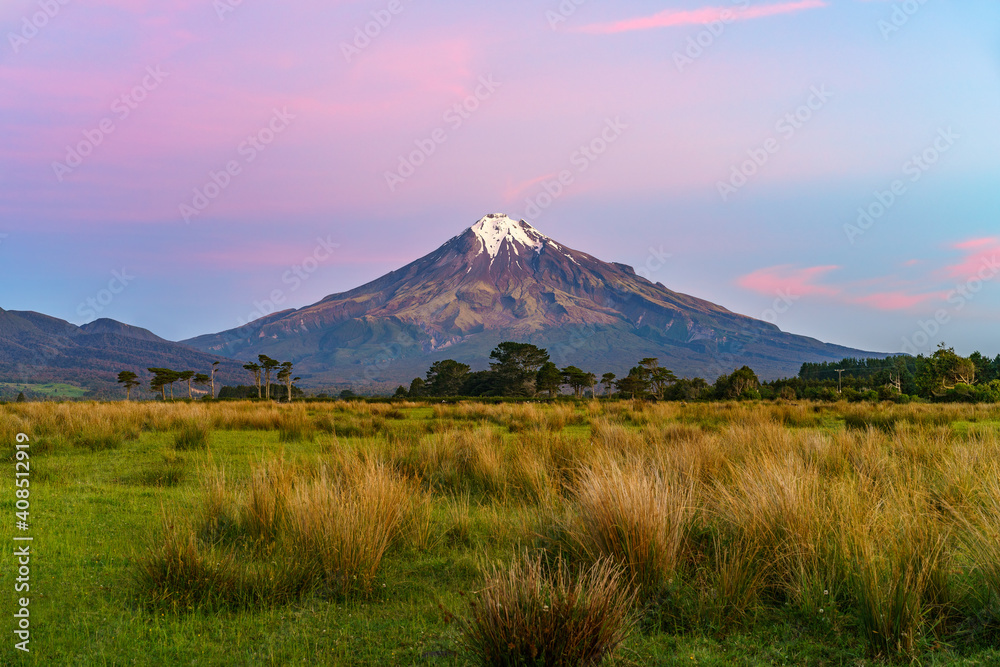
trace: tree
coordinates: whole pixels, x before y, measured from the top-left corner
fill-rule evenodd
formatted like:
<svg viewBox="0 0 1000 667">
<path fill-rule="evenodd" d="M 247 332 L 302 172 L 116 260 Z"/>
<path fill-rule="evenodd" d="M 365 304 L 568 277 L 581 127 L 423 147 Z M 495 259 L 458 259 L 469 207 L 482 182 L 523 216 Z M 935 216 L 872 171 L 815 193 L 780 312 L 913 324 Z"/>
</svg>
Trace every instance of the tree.
<svg viewBox="0 0 1000 667">
<path fill-rule="evenodd" d="M 526 396 L 534 395 L 536 389 L 535 382 L 539 369 L 550 359 L 547 351 L 531 344 L 506 341 L 499 344 L 490 354 L 490 358 L 496 360 L 490 364 L 497 382 L 497 389 L 501 395 Z"/>
<path fill-rule="evenodd" d="M 617 381 L 616 386 L 620 394 L 627 395 L 633 399 L 644 396 L 648 389 L 648 382 L 645 371 L 639 367 L 633 367 L 627 376 Z"/>
<path fill-rule="evenodd" d="M 432 364 L 426 375 L 426 381 L 427 393 L 432 396 L 453 396 L 458 395 L 471 368 L 467 365 L 453 360 L 442 360 Z"/>
<path fill-rule="evenodd" d="M 961 357 L 955 353 L 954 348 L 946 348 L 944 343 L 940 343 L 939 347 L 931 357 L 924 359 L 917 376 L 917 383 L 923 395 L 932 396 L 944 390 L 954 389 L 957 384 L 971 385 L 975 383 L 976 375 L 976 365 L 974 360 Z"/>
<path fill-rule="evenodd" d="M 195 376 L 195 372 L 190 370 L 177 373 L 177 380 L 184 382 L 186 382 L 188 388 L 189 398 L 190 400 L 192 397 L 192 390 L 191 385 L 193 380 Z"/>
<path fill-rule="evenodd" d="M 699 377 L 691 379 L 682 378 L 670 386 L 665 395 L 669 400 L 697 400 L 709 386 L 706 380 Z"/>
<path fill-rule="evenodd" d="M 640 366 L 647 372 L 647 376 L 652 393 L 660 400 L 662 400 L 667 389 L 678 380 L 676 376 L 672 371 L 659 366 L 658 358 L 646 358 L 640 361 Z"/>
<path fill-rule="evenodd" d="M 467 373 L 463 381 L 459 393 L 464 396 L 490 396 L 497 395 L 496 378 L 492 371 L 488 370 Z"/>
<path fill-rule="evenodd" d="M 117 382 L 126 388 L 127 396 L 126 401 L 130 400 L 131 389 L 140 385 L 137 374 L 130 371 L 123 371 L 118 374 Z"/>
<path fill-rule="evenodd" d="M 210 372 L 211 388 L 211 396 L 214 400 L 215 396 L 215 376 L 218 370 L 218 367 L 221 363 L 217 361 L 212 363 L 212 368 Z"/>
<path fill-rule="evenodd" d="M 535 384 L 538 391 L 545 391 L 549 393 L 550 398 L 555 396 L 559 391 L 563 382 L 563 374 L 553 362 L 547 360 L 538 371 Z"/>
<path fill-rule="evenodd" d="M 150 391 L 161 393 L 161 398 L 166 401 L 166 387 L 170 385 L 171 391 L 171 400 L 173 397 L 172 385 L 179 379 L 179 374 L 175 371 L 164 368 L 148 368 L 147 370 L 154 375 L 150 382 Z"/>
<path fill-rule="evenodd" d="M 616 376 L 615 374 L 610 372 L 605 372 L 601 378 L 601 382 L 604 386 L 605 390 L 605 395 L 610 396 L 612 387 L 613 387 Z"/>
<path fill-rule="evenodd" d="M 258 394 L 258 399 L 262 398 L 261 393 L 261 377 L 262 367 L 258 364 L 254 362 L 249 362 L 243 365 L 243 368 L 247 370 L 253 374 L 254 379 Z"/>
<path fill-rule="evenodd" d="M 154 376 L 150 383 L 151 391 L 155 392 L 159 390 L 163 399 L 166 400 L 166 387 L 169 386 L 171 393 L 171 400 L 173 400 L 173 384 L 180 379 L 180 373 L 167 368 L 148 368 L 147 370 Z"/>
<path fill-rule="evenodd" d="M 263 354 L 258 355 L 258 360 L 263 370 L 264 375 L 265 397 L 269 401 L 271 397 L 271 375 L 280 365 L 278 361 Z"/>
<path fill-rule="evenodd" d="M 580 398 L 584 388 L 591 386 L 596 377 L 592 374 L 588 373 L 577 367 L 571 365 L 562 370 L 562 374 L 563 382 L 571 387 L 575 397 Z"/>
<path fill-rule="evenodd" d="M 292 374 L 293 362 L 287 361 L 280 364 L 280 369 L 277 375 L 277 379 L 285 384 L 287 388 L 287 398 L 288 402 L 292 402 L 292 386 L 293 382 L 298 380 L 301 378 L 292 378 Z"/>
<path fill-rule="evenodd" d="M 161 398 L 164 402 L 166 399 L 165 389 L 166 383 L 163 377 L 154 373 L 154 377 L 150 380 L 150 391 L 153 393 L 161 392 Z"/>
<path fill-rule="evenodd" d="M 394 398 L 407 398 L 409 394 L 407 389 L 405 386 L 401 385 L 397 387 L 397 388 L 394 394 Z"/>
<path fill-rule="evenodd" d="M 753 396 L 753 392 L 757 391 L 760 386 L 760 382 L 754 371 L 745 365 L 730 375 L 719 376 L 715 384 L 715 389 L 719 398 L 726 398 L 730 399 Z"/>
<path fill-rule="evenodd" d="M 408 395 L 411 398 L 418 398 L 426 395 L 426 384 L 423 378 L 413 378 L 409 388 Z"/>
<path fill-rule="evenodd" d="M 203 373 L 199 373 L 194 376 L 193 381 L 197 386 L 208 388 L 213 385 L 213 381 L 211 376 Z M 212 389 L 212 393 L 209 397 L 214 399 L 214 389 Z"/>
<path fill-rule="evenodd" d="M 17 397 L 15 402 L 20 403 L 26 402 L 26 398 L 23 392 L 24 391 L 20 391 Z"/>
</svg>

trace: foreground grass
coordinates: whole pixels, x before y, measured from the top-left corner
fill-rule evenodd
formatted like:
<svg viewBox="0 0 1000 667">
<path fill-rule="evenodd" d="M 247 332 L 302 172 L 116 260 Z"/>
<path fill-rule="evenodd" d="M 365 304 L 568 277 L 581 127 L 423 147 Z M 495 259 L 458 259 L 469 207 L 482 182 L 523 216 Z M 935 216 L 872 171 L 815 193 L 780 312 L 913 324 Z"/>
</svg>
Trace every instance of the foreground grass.
<svg viewBox="0 0 1000 667">
<path fill-rule="evenodd" d="M 1000 457 L 997 411 L 977 406 L 902 406 L 864 410 L 848 405 L 634 405 L 623 403 L 538 406 L 323 405 L 319 406 L 62 404 L 0 406 L 0 436 L 8 449 L 18 431 L 32 436 L 32 656 L 17 655 L 10 644 L 0 648 L 1 664 L 406 664 L 471 665 L 462 634 L 472 594 L 483 588 L 483 573 L 510 566 L 523 552 L 561 554 L 582 568 L 607 556 L 628 571 L 639 624 L 609 661 L 619 665 L 876 665 L 902 660 L 931 665 L 1000 665 L 1000 652 L 990 646 L 1000 621 L 990 614 L 990 587 L 1000 580 L 996 549 L 999 489 L 988 486 Z M 277 604 L 155 598 L 141 582 L 141 562 L 163 544 L 164 517 L 198 529 L 208 515 L 211 482 L 224 470 L 232 516 L 261 469 L 299 470 L 304 490 L 325 470 L 323 489 L 363 462 L 387 466 L 417 500 L 428 496 L 424 520 L 407 520 L 387 543 L 363 591 L 316 585 Z M 228 547 L 266 573 L 295 550 L 277 528 L 272 542 L 231 542 Z M 6 609 L 13 609 L 13 570 L 8 556 L 1 567 Z M 0 506 L 13 519 L 13 474 L 5 473 Z M 880 611 L 898 600 L 900 624 L 878 627 Z M 12 521 L 4 520 L 0 538 L 10 544 Z M 890 639 L 881 643 L 865 640 L 874 628 Z M 647 541 L 623 541 L 622 527 Z"/>
</svg>

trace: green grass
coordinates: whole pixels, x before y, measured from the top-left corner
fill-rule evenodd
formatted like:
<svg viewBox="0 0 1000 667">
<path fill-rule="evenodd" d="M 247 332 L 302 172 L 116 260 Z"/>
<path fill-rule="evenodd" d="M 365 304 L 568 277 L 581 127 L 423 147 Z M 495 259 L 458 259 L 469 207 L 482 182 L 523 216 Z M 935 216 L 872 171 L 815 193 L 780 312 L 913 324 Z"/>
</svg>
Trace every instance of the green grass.
<svg viewBox="0 0 1000 667">
<path fill-rule="evenodd" d="M 322 458 L 336 461 L 345 452 L 395 452 L 402 440 L 436 438 L 434 429 L 491 429 L 506 448 L 530 438 L 553 445 L 552 461 L 561 461 L 555 438 L 588 444 L 592 428 L 586 423 L 567 424 L 561 430 L 511 433 L 506 423 L 436 417 L 432 407 L 402 408 L 404 419 L 388 418 L 382 424 L 362 415 L 346 415 L 328 407 L 309 408 L 312 422 L 325 414 L 356 436 L 315 429 L 315 437 L 299 437 L 295 429 L 251 430 L 212 429 L 208 447 L 175 448 L 176 428 L 153 425 L 106 448 L 77 443 L 75 433 L 51 433 L 52 425 L 36 427 L 57 444 L 32 451 L 31 534 L 34 538 L 31 593 L 32 655 L 14 652 L 9 639 L 0 650 L 0 664 L 77 665 L 326 665 L 471 665 L 460 639 L 460 618 L 467 616 L 469 594 L 481 588 L 486 565 L 510 563 L 521 550 L 557 543 L 542 526 L 549 510 L 503 488 L 430 487 L 434 497 L 427 545 L 411 538 L 393 545 L 385 555 L 370 595 L 333 596 L 317 592 L 277 606 L 183 610 L 149 604 L 135 584 L 137 563 L 162 534 L 162 510 L 173 516 L 197 516 L 203 506 L 208 473 L 222 469 L 230 483 L 240 487 L 261 463 L 280 456 L 291 466 Z M 821 616 L 795 609 L 769 594 L 751 621 L 727 627 L 684 622 L 671 631 L 643 622 L 607 665 L 892 665 L 870 656 L 856 620 L 848 611 L 831 608 Z M 922 665 L 1000 665 L 1000 651 L 985 641 L 967 642 L 947 638 L 920 646 L 913 660 Z M 7 457 L 0 492 L 0 542 L 12 544 L 13 462 Z M 707 412 L 670 418 L 677 425 L 701 425 L 712 434 L 740 415 L 720 416 Z M 11 557 L 0 556 L 5 613 L 0 628 L 8 634 L 14 600 Z M 630 420 L 624 432 L 637 443 L 650 436 L 646 426 L 662 426 L 656 414 Z M 826 413 L 815 427 L 789 426 L 817 437 L 847 437 L 842 417 L 835 432 Z M 0 434 L 12 433 L 12 413 L 0 410 Z M 968 419 L 951 432 L 964 443 L 971 429 Z M 981 437 L 998 437 L 993 422 Z M 60 406 L 84 414 L 90 407 Z"/>
<path fill-rule="evenodd" d="M 26 390 L 36 395 L 40 395 L 48 397 L 67 399 L 78 399 L 83 398 L 88 394 L 90 390 L 73 385 L 57 383 L 33 384 L 0 383 L 0 394 L 10 394 L 15 397 L 20 392 Z"/>
</svg>

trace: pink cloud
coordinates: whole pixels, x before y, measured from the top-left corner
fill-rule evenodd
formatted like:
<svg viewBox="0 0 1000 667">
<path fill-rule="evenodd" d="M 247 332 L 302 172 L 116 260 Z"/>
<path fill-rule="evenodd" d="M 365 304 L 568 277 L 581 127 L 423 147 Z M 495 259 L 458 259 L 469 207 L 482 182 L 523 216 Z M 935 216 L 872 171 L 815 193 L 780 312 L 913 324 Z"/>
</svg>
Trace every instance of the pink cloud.
<svg viewBox="0 0 1000 667">
<path fill-rule="evenodd" d="M 999 243 L 997 237 L 986 237 L 984 238 L 974 239 L 954 244 L 953 247 L 957 249 L 975 249 L 984 247 L 995 246 Z"/>
<path fill-rule="evenodd" d="M 782 3 L 757 7 L 740 8 L 722 7 L 710 7 L 694 10 L 681 10 L 669 9 L 650 16 L 602 24 L 595 24 L 579 28 L 579 31 L 594 34 L 612 34 L 640 30 L 691 25 L 701 25 L 720 20 L 725 22 L 742 21 L 826 7 L 828 3 L 824 0 L 798 0 L 800 1 Z"/>
<path fill-rule="evenodd" d="M 841 289 L 825 285 L 818 285 L 813 282 L 828 272 L 841 268 L 837 266 L 820 266 L 805 268 L 799 268 L 789 265 L 780 265 L 755 271 L 738 279 L 737 284 L 745 288 L 770 296 L 780 293 L 786 293 L 794 297 L 809 296 L 824 296 L 835 297 L 841 293 Z"/>
<path fill-rule="evenodd" d="M 850 300 L 854 303 L 868 306 L 882 310 L 907 310 L 933 299 L 943 299 L 947 297 L 947 292 L 933 292 L 918 294 L 909 294 L 898 291 L 878 292 Z"/>
<path fill-rule="evenodd" d="M 976 277 L 984 271 L 995 273 L 1000 257 L 1000 238 L 994 237 L 990 237 L 970 240 L 954 244 L 953 248 L 964 251 L 965 255 L 961 260 L 944 268 L 945 274 L 950 278 L 965 281 Z"/>
<path fill-rule="evenodd" d="M 917 286 L 904 284 L 896 278 L 888 280 L 884 277 L 857 281 L 844 285 L 817 284 L 818 280 L 828 273 L 841 268 L 837 266 L 821 266 L 801 268 L 790 265 L 781 265 L 757 270 L 738 279 L 737 285 L 768 296 L 786 295 L 792 298 L 809 297 L 820 297 L 851 305 L 861 305 L 880 310 L 909 310 L 929 301 L 947 298 L 947 292 L 910 289 Z M 882 286 L 891 283 L 892 288 L 875 291 L 867 291 L 873 287 Z"/>
</svg>

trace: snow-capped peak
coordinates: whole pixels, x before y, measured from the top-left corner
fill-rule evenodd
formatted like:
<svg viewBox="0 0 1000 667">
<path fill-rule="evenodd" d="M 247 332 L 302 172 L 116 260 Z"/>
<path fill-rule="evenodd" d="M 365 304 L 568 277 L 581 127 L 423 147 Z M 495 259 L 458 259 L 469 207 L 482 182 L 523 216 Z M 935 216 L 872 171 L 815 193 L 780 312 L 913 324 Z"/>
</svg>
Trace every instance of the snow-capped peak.
<svg viewBox="0 0 1000 667">
<path fill-rule="evenodd" d="M 505 240 L 533 248 L 536 252 L 541 250 L 547 237 L 536 230 L 524 220 L 516 221 L 502 213 L 488 215 L 480 220 L 471 228 L 482 243 L 480 254 L 484 251 L 488 253 L 491 259 L 496 257 Z"/>
</svg>

